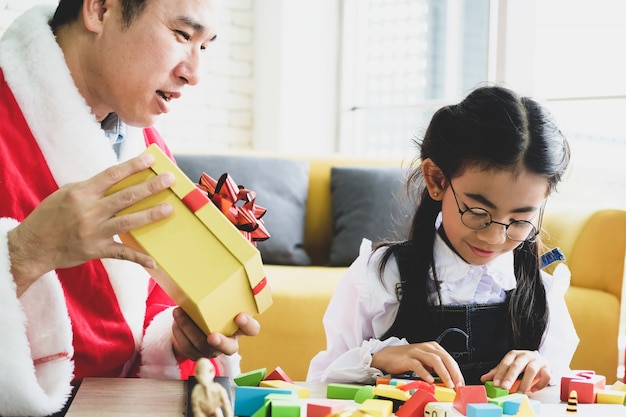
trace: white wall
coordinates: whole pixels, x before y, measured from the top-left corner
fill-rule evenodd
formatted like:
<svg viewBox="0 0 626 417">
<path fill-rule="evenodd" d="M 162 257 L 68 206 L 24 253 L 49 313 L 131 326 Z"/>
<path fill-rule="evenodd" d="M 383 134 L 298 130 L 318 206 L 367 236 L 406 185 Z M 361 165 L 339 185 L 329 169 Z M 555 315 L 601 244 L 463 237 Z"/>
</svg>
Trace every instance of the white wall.
<svg viewBox="0 0 626 417">
<path fill-rule="evenodd" d="M 253 76 L 253 0 L 222 0 L 220 4 L 220 24 L 217 41 L 208 48 L 205 54 L 200 85 L 186 89 L 183 96 L 171 112 L 160 119 L 157 126 L 174 151 L 201 151 L 231 149 L 246 149 L 252 146 L 253 113 L 252 108 L 254 91 Z M 58 0 L 0 0 L 0 35 L 19 14 L 37 4 L 57 4 Z"/>
<path fill-rule="evenodd" d="M 253 145 L 255 149 L 301 154 L 323 154 L 335 151 L 337 120 L 338 29 L 340 2 L 336 0 L 255 0 L 254 5 L 255 12 L 254 29 L 255 34 L 254 45 L 255 84 L 254 105 L 254 126 Z"/>
</svg>

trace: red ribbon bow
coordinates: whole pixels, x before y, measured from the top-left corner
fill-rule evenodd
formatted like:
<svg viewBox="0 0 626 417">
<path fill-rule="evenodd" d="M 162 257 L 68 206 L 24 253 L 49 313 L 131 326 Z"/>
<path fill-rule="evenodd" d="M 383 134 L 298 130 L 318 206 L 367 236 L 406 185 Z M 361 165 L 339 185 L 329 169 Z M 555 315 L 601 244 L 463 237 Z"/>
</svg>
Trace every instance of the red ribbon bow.
<svg viewBox="0 0 626 417">
<path fill-rule="evenodd" d="M 270 236 L 268 232 L 265 228 L 261 217 L 266 213 L 266 209 L 255 204 L 256 193 L 241 186 L 238 186 L 227 173 L 222 174 L 218 181 L 216 181 L 206 173 L 202 173 L 198 187 L 202 190 L 206 192 L 209 198 L 215 205 L 240 231 L 249 241 L 256 245 L 255 242 L 267 240 Z M 237 204 L 240 200 L 242 204 Z"/>
</svg>

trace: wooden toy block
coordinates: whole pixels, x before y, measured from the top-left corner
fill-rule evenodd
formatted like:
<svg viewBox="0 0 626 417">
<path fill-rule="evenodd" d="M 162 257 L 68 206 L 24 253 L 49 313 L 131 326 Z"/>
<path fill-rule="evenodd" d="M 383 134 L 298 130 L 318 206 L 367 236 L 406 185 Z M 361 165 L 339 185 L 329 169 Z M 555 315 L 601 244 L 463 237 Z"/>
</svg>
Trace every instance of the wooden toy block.
<svg viewBox="0 0 626 417">
<path fill-rule="evenodd" d="M 395 413 L 395 417 L 421 417 L 424 415 L 424 411 L 426 404 L 433 402 L 438 402 L 434 395 L 424 390 L 417 390 Z"/>
<path fill-rule="evenodd" d="M 515 393 L 517 392 L 522 381 L 522 379 L 521 378 L 517 378 L 513 383 L 510 389 L 509 390 L 510 393 Z M 533 387 L 539 380 L 539 377 L 535 377 L 531 383 L 529 389 Z"/>
<path fill-rule="evenodd" d="M 388 377 L 380 377 L 376 379 L 375 383 L 376 385 L 381 384 L 390 384 L 390 382 L 392 378 Z"/>
<path fill-rule="evenodd" d="M 412 392 L 419 389 L 427 391 L 434 395 L 436 388 L 436 384 L 430 384 L 424 381 L 416 380 L 409 383 L 398 386 L 398 389 L 405 391 Z"/>
<path fill-rule="evenodd" d="M 507 395 L 509 394 L 509 390 L 499 387 L 494 386 L 493 381 L 485 381 L 484 386 L 485 384 L 486 393 L 489 398 L 495 398 Z"/>
<path fill-rule="evenodd" d="M 430 402 L 432 403 L 427 403 L 424 409 L 424 417 L 452 417 L 463 416 L 454 408 L 452 403 L 442 402 Z"/>
<path fill-rule="evenodd" d="M 596 393 L 596 403 L 601 404 L 624 404 L 626 400 L 626 391 L 622 391 L 608 390 L 598 390 Z"/>
<path fill-rule="evenodd" d="M 327 385 L 326 397 L 330 399 L 337 399 L 354 400 L 357 393 L 364 385 L 351 384 L 339 383 L 331 383 Z"/>
<path fill-rule="evenodd" d="M 124 243 L 153 257 L 159 267 L 147 270 L 161 288 L 182 308 L 205 333 L 220 332 L 228 336 L 234 334 L 238 328 L 234 320 L 237 314 L 244 312 L 255 316 L 266 310 L 273 303 L 265 275 L 259 250 L 249 241 L 242 234 L 194 183 L 155 145 L 151 145 L 143 152 L 154 156 L 155 162 L 151 167 L 127 177 L 105 192 L 109 195 L 123 188 L 147 181 L 162 173 L 169 172 L 175 176 L 175 182 L 171 187 L 145 199 L 121 211 L 115 215 L 134 213 L 166 202 L 172 205 L 174 212 L 166 218 L 119 235 Z"/>
<path fill-rule="evenodd" d="M 309 388 L 281 380 L 264 380 L 259 383 L 259 387 L 264 387 L 277 388 L 288 389 L 296 392 L 299 398 L 310 398 L 310 392 Z"/>
<path fill-rule="evenodd" d="M 506 415 L 516 415 L 519 411 L 522 401 L 528 401 L 530 405 L 537 414 L 540 414 L 541 404 L 539 401 L 528 398 L 525 394 L 519 394 L 522 395 L 518 398 L 505 401 L 502 405 L 503 413 Z"/>
<path fill-rule="evenodd" d="M 301 411 L 300 403 L 295 401 L 283 400 L 274 400 L 270 402 L 270 407 L 269 409 L 271 417 L 300 417 Z"/>
<path fill-rule="evenodd" d="M 606 379 L 603 375 L 596 375 L 594 371 L 577 371 L 572 375 L 561 377 L 561 384 L 560 397 L 561 401 L 567 401 L 570 391 L 576 390 L 578 397 L 578 403 L 591 404 L 596 402 L 596 392 L 601 389 L 605 389 Z"/>
<path fill-rule="evenodd" d="M 374 399 L 375 397 L 374 391 L 374 387 L 370 385 L 365 385 L 355 394 L 354 401 L 360 404 L 362 404 L 365 400 L 370 399 Z"/>
<path fill-rule="evenodd" d="M 364 403 L 360 405 L 358 409 L 373 417 L 390 417 L 393 412 L 393 405 L 391 401 L 378 399 L 367 399 Z"/>
<path fill-rule="evenodd" d="M 607 388 L 614 391 L 622 391 L 626 392 L 626 383 L 625 383 L 621 381 L 616 381 L 614 384 Z"/>
<path fill-rule="evenodd" d="M 327 417 L 328 415 L 340 412 L 346 409 L 348 403 L 344 402 L 331 400 L 319 400 L 315 401 L 307 402 L 306 411 L 306 417 Z"/>
<path fill-rule="evenodd" d="M 525 396 L 522 400 L 520 404 L 517 413 L 514 415 L 517 417 L 536 417 L 537 413 L 531 404 L 529 398 Z"/>
<path fill-rule="evenodd" d="M 373 388 L 373 392 L 376 396 L 381 397 L 404 401 L 408 400 L 410 398 L 410 394 L 407 392 L 399 389 L 395 386 L 389 385 L 378 385 Z"/>
<path fill-rule="evenodd" d="M 466 414 L 466 410 L 467 404 L 473 403 L 474 404 L 484 403 L 488 403 L 488 399 L 486 394 L 485 385 L 469 385 L 467 386 L 459 386 L 457 389 L 455 398 L 453 402 L 454 407 L 463 414 Z"/>
<path fill-rule="evenodd" d="M 515 402 L 520 403 L 523 397 L 525 397 L 525 394 L 517 393 L 512 393 L 505 396 L 490 398 L 488 400 L 489 403 L 495 404 L 502 408 L 504 408 L 504 404 L 507 402 Z"/>
<path fill-rule="evenodd" d="M 282 380 L 289 383 L 293 383 L 293 381 L 280 367 L 276 367 L 273 371 L 264 378 L 266 380 Z"/>
<path fill-rule="evenodd" d="M 239 374 L 239 375 L 233 378 L 234 382 L 237 386 L 258 386 L 261 381 L 265 378 L 266 372 L 266 367 L 258 369 Z"/>
<path fill-rule="evenodd" d="M 572 390 L 569 395 L 567 403 L 566 412 L 566 414 L 576 414 L 577 412 L 577 407 L 578 403 L 577 396 L 577 392 L 574 390 Z"/>
<path fill-rule="evenodd" d="M 457 394 L 455 390 L 451 388 L 435 385 L 434 395 L 437 400 L 441 402 L 454 402 L 455 399 Z"/>
<path fill-rule="evenodd" d="M 264 404 L 250 417 L 270 417 L 270 411 L 269 413 L 270 406 L 270 402 L 268 401 L 269 402 L 264 402 Z"/>
<path fill-rule="evenodd" d="M 486 403 L 479 404 L 468 404 L 466 417 L 502 417 L 503 413 L 503 409 L 498 406 L 494 404 Z"/>
<path fill-rule="evenodd" d="M 264 397 L 264 402 L 270 402 L 276 400 L 293 400 L 298 398 L 296 393 L 292 391 L 288 394 L 281 394 L 275 393 L 269 394 Z"/>
<path fill-rule="evenodd" d="M 235 395 L 234 414 L 239 417 L 250 417 L 260 408 L 269 403 L 265 403 L 265 397 L 270 394 L 290 394 L 295 395 L 295 391 L 284 389 L 262 387 L 257 387 L 237 386 L 235 389 Z"/>
</svg>

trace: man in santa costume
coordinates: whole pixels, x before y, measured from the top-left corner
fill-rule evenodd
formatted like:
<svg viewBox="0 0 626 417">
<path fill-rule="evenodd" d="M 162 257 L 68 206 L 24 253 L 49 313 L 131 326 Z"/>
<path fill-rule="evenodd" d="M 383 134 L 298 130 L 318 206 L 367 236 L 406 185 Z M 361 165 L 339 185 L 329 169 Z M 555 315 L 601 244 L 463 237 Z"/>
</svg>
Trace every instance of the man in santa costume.
<svg viewBox="0 0 626 417">
<path fill-rule="evenodd" d="M 212 357 L 220 374 L 239 374 L 238 335 L 257 335 L 260 324 L 245 313 L 236 318 L 240 330 L 230 338 L 220 334 L 205 335 L 152 281 L 143 267 L 156 267 L 155 260 L 119 242 L 118 234 L 170 216 L 173 207 L 164 204 L 131 215 L 113 216 L 119 211 L 172 185 L 174 177 L 169 173 L 105 197 L 104 192 L 124 178 L 153 164 L 152 156 L 137 156 L 153 141 L 170 152 L 151 126 L 158 115 L 167 112 L 172 101 L 180 97 L 184 86 L 198 83 L 199 54 L 215 37 L 215 11 L 210 0 L 61 0 L 57 8 L 39 5 L 18 18 L 0 40 L 0 250 L 0 416 L 43 416 L 62 410 L 77 382 L 88 376 L 180 378 L 199 357 Z"/>
</svg>

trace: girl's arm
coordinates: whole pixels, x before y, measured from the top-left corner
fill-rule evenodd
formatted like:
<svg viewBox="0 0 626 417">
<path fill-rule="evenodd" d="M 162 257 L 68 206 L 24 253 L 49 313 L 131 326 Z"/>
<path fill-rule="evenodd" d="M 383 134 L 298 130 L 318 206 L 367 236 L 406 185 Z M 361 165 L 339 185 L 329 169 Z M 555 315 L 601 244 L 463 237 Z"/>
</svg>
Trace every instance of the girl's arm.
<svg viewBox="0 0 626 417">
<path fill-rule="evenodd" d="M 544 273 L 543 277 L 549 311 L 549 321 L 544 339 L 538 351 L 547 361 L 552 372 L 551 384 L 558 384 L 562 376 L 570 372 L 570 363 L 578 344 L 579 340 L 567 307 L 564 296 L 570 284 L 570 272 L 566 265 L 561 264 L 556 267 L 552 276 Z"/>
<path fill-rule="evenodd" d="M 360 248 L 360 255 L 351 266 L 333 295 L 323 319 L 327 343 L 327 348 L 315 356 L 311 362 L 307 378 L 308 381 L 343 382 L 354 382 L 369 383 L 383 375 L 381 371 L 371 367 L 372 354 L 388 346 L 407 345 L 406 339 L 390 338 L 383 341 L 379 338 L 384 334 L 394 321 L 398 307 L 398 302 L 392 289 L 399 278 L 396 262 L 392 259 L 388 262 L 385 273 L 385 287 L 378 276 L 378 262 L 383 251 L 379 250 L 372 255 L 371 242 L 364 239 Z"/>
</svg>

